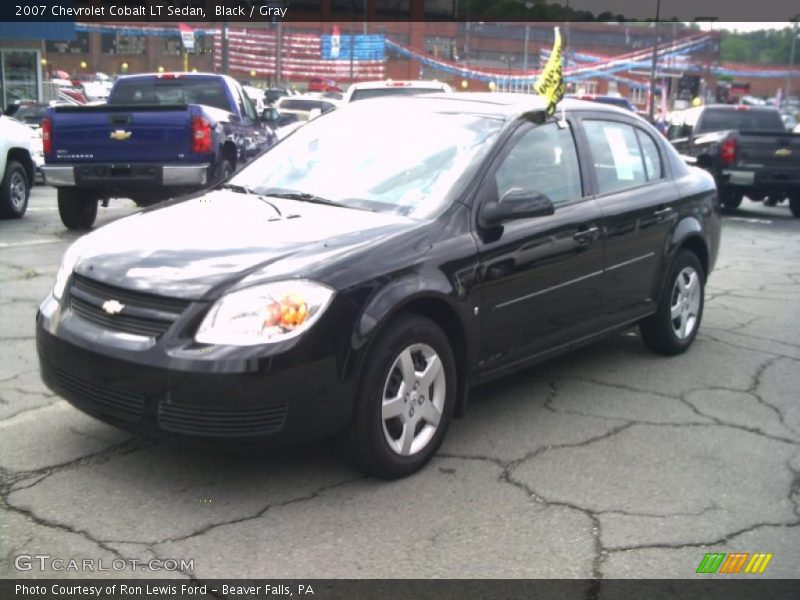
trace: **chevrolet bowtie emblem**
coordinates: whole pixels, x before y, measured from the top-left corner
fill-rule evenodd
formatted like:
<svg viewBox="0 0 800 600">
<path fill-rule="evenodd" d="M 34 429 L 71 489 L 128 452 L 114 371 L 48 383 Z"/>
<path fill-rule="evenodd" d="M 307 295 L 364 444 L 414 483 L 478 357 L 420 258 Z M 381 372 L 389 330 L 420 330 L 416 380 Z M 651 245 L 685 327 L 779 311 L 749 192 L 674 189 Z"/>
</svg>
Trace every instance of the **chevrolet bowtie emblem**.
<svg viewBox="0 0 800 600">
<path fill-rule="evenodd" d="M 782 148 L 775 151 L 775 155 L 779 157 L 786 157 L 790 156 L 792 152 L 791 149 L 787 148 Z"/>
<path fill-rule="evenodd" d="M 126 140 L 131 137 L 132 133 L 125 130 L 120 129 L 110 132 L 110 138 L 114 140 L 121 141 Z"/>
<path fill-rule="evenodd" d="M 120 313 L 123 309 L 126 306 L 116 300 L 112 299 L 104 302 L 102 306 L 103 310 L 110 315 L 114 315 Z"/>
</svg>

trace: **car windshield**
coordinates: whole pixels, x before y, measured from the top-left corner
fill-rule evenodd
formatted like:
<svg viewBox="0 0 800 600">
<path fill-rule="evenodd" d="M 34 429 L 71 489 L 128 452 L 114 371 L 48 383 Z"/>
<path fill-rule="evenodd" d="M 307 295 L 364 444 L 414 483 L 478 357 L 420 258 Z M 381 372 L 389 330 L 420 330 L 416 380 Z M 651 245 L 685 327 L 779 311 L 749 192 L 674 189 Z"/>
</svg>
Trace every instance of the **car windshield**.
<svg viewBox="0 0 800 600">
<path fill-rule="evenodd" d="M 421 94 L 443 92 L 443 88 L 438 88 L 410 87 L 390 87 L 370 88 L 356 89 L 351 93 L 350 102 L 360 100 L 391 96 L 408 95 L 417 95 Z"/>
<path fill-rule="evenodd" d="M 464 175 L 488 150 L 504 123 L 502 119 L 476 115 L 427 112 L 403 119 L 391 117 L 396 103 L 407 107 L 404 101 L 376 101 L 374 106 L 355 107 L 332 112 L 305 125 L 242 171 L 231 181 L 261 194 L 295 192 L 324 198 L 346 206 L 398 214 L 421 219 L 436 213 L 451 201 L 451 195 Z M 393 104 L 389 112 L 385 103 Z"/>
</svg>

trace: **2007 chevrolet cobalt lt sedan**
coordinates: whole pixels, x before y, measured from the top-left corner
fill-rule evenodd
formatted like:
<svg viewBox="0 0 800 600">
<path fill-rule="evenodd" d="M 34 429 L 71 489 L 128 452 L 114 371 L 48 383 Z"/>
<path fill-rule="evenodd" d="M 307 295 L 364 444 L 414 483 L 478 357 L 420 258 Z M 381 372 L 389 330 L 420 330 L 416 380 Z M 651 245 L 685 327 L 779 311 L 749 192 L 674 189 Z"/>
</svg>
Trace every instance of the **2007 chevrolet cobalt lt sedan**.
<svg viewBox="0 0 800 600">
<path fill-rule="evenodd" d="M 79 239 L 66 251 L 52 291 L 37 314 L 37 341 L 42 377 L 49 387 L 85 412 L 128 430 L 167 437 L 288 441 L 344 433 L 361 468 L 377 477 L 401 477 L 420 469 L 439 448 L 451 418 L 465 412 L 469 387 L 637 324 L 647 345 L 660 354 L 677 354 L 690 347 L 701 322 L 705 281 L 715 262 L 720 238 L 720 212 L 713 180 L 706 172 L 688 166 L 651 126 L 630 112 L 593 103 L 565 100 L 565 116 L 547 117 L 543 99 L 521 95 L 461 94 L 378 100 L 339 109 L 297 130 L 218 189 L 131 215 Z"/>
</svg>

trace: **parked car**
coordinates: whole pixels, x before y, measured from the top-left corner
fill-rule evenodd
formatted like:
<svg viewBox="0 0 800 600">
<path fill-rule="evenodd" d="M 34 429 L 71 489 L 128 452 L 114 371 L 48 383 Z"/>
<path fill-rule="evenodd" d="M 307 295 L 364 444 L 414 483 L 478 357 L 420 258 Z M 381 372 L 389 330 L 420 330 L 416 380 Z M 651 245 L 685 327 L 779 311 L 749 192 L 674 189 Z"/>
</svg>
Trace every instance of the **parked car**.
<svg viewBox="0 0 800 600">
<path fill-rule="evenodd" d="M 34 182 L 36 171 L 35 159 L 37 151 L 35 139 L 35 132 L 25 124 L 10 117 L 0 115 L 0 218 L 21 218 L 26 213 L 31 188 Z"/>
<path fill-rule="evenodd" d="M 282 97 L 287 96 L 293 95 L 289 89 L 285 88 L 269 88 L 264 91 L 264 101 L 269 105 L 274 105 L 275 102 Z"/>
<path fill-rule="evenodd" d="M 115 83 L 106 105 L 81 107 L 58 107 L 48 110 L 43 123 L 44 152 L 46 164 L 43 169 L 47 183 L 57 187 L 59 215 L 69 229 L 89 229 L 95 221 L 99 200 L 106 205 L 110 197 L 130 197 L 140 206 L 148 206 L 179 194 L 200 189 L 221 182 L 276 141 L 275 136 L 236 81 L 228 76 L 209 74 L 163 73 L 121 77 Z"/>
<path fill-rule="evenodd" d="M 79 239 L 65 252 L 54 286 L 37 313 L 37 346 L 44 383 L 83 411 L 124 429 L 174 439 L 198 439 L 207 445 L 220 438 L 290 442 L 344 432 L 357 461 L 366 472 L 381 477 L 403 477 L 424 466 L 441 444 L 452 416 L 465 413 L 469 387 L 639 324 L 645 344 L 660 354 L 678 354 L 689 348 L 701 324 L 705 280 L 714 267 L 720 238 L 720 218 L 713 178 L 702 170 L 688 167 L 662 136 L 631 113 L 598 104 L 567 101 L 566 126 L 546 116 L 543 98 L 518 94 L 461 94 L 381 100 L 343 108 L 303 126 L 218 189 L 124 218 Z"/>
<path fill-rule="evenodd" d="M 334 79 L 314 77 L 309 80 L 307 87 L 307 92 L 342 92 L 343 90 L 339 87 Z"/>
<path fill-rule="evenodd" d="M 768 106 L 728 105 L 709 105 L 674 113 L 671 117 L 667 136 L 679 152 L 696 160 L 698 165 L 709 171 L 716 180 L 723 206 L 731 210 L 739 207 L 744 196 L 757 201 L 767 199 L 774 204 L 788 197 L 793 216 L 800 218 L 800 136 L 786 132 L 779 111 Z"/>
<path fill-rule="evenodd" d="M 430 93 L 452 93 L 452 88 L 448 84 L 436 81 L 420 80 L 399 81 L 389 80 L 356 83 L 350 85 L 343 98 L 344 104 L 360 100 L 391 96 L 406 96 Z"/>
<path fill-rule="evenodd" d="M 307 95 L 300 95 L 283 97 L 277 100 L 274 107 L 282 114 L 296 114 L 299 120 L 307 121 L 313 114 L 323 114 L 335 109 L 342 104 L 338 101 L 333 99 L 328 99 L 315 95 L 305 94 Z"/>
</svg>

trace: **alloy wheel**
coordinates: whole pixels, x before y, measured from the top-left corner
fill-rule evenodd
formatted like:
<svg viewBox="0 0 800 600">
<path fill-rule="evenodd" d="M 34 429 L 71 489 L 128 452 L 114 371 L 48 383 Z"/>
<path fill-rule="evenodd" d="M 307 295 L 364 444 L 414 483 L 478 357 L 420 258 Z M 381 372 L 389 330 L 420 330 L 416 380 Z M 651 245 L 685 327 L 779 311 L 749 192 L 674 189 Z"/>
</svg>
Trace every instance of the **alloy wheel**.
<svg viewBox="0 0 800 600">
<path fill-rule="evenodd" d="M 670 314 L 673 330 L 678 339 L 684 340 L 691 336 L 697 326 L 701 300 L 701 285 L 697 271 L 690 265 L 681 270 L 676 278 L 671 295 L 671 303 Z"/>
<path fill-rule="evenodd" d="M 441 359 L 433 348 L 427 344 L 417 343 L 409 346 L 402 350 L 393 362 L 383 387 L 381 414 L 384 437 L 390 449 L 399 456 L 411 456 L 419 453 L 429 444 L 434 437 L 441 421 L 446 397 L 446 378 Z"/>
</svg>

